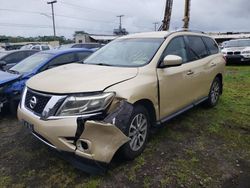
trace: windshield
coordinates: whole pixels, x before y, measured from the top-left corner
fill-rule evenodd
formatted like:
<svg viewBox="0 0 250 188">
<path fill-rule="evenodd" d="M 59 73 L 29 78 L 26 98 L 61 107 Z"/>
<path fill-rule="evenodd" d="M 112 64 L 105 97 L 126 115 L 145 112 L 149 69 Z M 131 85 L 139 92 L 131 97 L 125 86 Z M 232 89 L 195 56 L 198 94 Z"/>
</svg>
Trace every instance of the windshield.
<svg viewBox="0 0 250 188">
<path fill-rule="evenodd" d="M 225 47 L 245 47 L 250 46 L 250 40 L 235 40 L 233 41 L 229 41 L 227 42 Z"/>
<path fill-rule="evenodd" d="M 42 64 L 47 60 L 51 58 L 53 55 L 54 54 L 44 53 L 37 53 L 25 59 L 16 65 L 11 68 L 10 70 L 21 73 L 25 73 L 33 71 L 35 68 Z"/>
<path fill-rule="evenodd" d="M 0 52 L 0 58 L 1 58 L 8 54 L 8 52 L 2 51 L 4 52 Z"/>
<path fill-rule="evenodd" d="M 118 66 L 135 67 L 147 64 L 153 57 L 164 40 L 165 39 L 147 39 L 143 38 L 145 39 L 119 39 L 112 42 L 102 48 L 96 52 L 84 61 L 85 64 L 94 64 L 112 66 Z"/>
</svg>

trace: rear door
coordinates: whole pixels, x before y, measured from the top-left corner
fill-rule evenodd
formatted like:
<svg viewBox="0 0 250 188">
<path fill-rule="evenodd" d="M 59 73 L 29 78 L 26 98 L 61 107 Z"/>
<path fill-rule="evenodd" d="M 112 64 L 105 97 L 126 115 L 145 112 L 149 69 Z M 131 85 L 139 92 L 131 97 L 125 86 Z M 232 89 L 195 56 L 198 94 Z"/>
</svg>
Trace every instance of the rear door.
<svg viewBox="0 0 250 188">
<path fill-rule="evenodd" d="M 191 80 L 192 78 L 192 83 L 190 86 L 192 91 L 193 101 L 194 102 L 198 101 L 207 96 L 208 94 L 205 88 L 209 87 L 208 86 L 208 81 L 209 73 L 207 69 L 210 58 L 209 57 L 209 52 L 206 46 L 203 41 L 201 36 L 188 35 L 184 37 L 187 45 L 189 64 L 189 70 L 191 71 L 190 78 Z"/>
</svg>

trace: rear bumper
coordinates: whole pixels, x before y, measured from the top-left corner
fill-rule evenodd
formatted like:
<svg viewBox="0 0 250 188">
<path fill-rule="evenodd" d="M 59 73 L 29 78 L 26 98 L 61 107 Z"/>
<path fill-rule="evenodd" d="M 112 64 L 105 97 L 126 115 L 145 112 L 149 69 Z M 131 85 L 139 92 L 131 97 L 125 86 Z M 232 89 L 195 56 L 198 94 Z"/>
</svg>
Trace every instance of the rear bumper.
<svg viewBox="0 0 250 188">
<path fill-rule="evenodd" d="M 18 110 L 18 117 L 20 121 L 27 122 L 32 126 L 32 134 L 41 141 L 53 148 L 61 152 L 66 152 L 76 156 L 84 158 L 88 160 L 96 161 L 102 163 L 108 163 L 112 160 L 113 156 L 120 147 L 124 144 L 130 140 L 118 127 L 113 124 L 102 121 L 84 119 L 80 119 L 76 117 L 65 118 L 53 120 L 43 120 L 25 108 L 21 108 L 19 105 Z"/>
</svg>

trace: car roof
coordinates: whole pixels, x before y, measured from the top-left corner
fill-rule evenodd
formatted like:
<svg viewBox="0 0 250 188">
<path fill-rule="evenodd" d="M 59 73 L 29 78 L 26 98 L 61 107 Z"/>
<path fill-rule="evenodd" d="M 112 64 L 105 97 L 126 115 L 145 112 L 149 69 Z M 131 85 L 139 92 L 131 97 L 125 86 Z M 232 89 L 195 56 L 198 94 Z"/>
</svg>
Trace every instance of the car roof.
<svg viewBox="0 0 250 188">
<path fill-rule="evenodd" d="M 75 52 L 93 52 L 93 50 L 82 48 L 71 48 L 67 49 L 55 49 L 38 52 L 41 53 L 48 53 L 52 54 L 57 55 L 68 53 Z"/>
<path fill-rule="evenodd" d="M 199 31 L 180 30 L 178 31 L 163 31 L 149 32 L 137 33 L 124 36 L 119 38 L 120 39 L 137 38 L 165 38 L 170 35 L 173 34 L 177 33 L 181 35 L 189 34 L 201 36 L 205 36 L 209 37 L 209 36 Z"/>
</svg>

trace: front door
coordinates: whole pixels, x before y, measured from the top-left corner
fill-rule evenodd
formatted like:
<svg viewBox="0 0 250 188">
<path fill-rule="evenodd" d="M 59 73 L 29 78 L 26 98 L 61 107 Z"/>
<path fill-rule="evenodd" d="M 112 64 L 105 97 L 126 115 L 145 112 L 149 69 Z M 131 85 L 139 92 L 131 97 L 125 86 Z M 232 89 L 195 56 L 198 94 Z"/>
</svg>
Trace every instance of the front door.
<svg viewBox="0 0 250 188">
<path fill-rule="evenodd" d="M 161 119 L 174 113 L 178 111 L 187 106 L 193 102 L 195 97 L 193 95 L 193 85 L 195 76 L 193 71 L 191 62 L 187 63 L 188 61 L 188 55 L 186 46 L 183 37 L 176 37 L 171 40 L 163 53 L 163 58 L 168 55 L 177 55 L 183 58 L 183 64 L 179 66 L 174 67 L 158 68 L 157 71 L 159 83 L 160 117 Z"/>
</svg>

